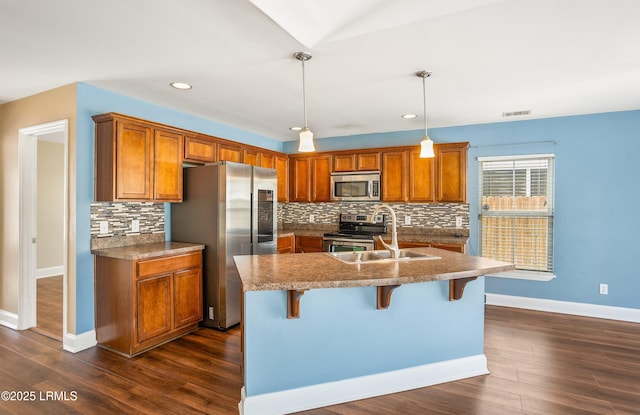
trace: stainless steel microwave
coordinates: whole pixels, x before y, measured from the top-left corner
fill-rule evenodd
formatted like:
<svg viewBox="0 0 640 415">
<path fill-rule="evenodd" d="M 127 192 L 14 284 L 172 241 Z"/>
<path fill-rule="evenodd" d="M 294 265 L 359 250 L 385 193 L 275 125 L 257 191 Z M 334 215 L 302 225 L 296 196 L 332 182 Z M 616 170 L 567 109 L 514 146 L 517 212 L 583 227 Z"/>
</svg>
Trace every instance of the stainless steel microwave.
<svg viewBox="0 0 640 415">
<path fill-rule="evenodd" d="M 380 201 L 380 171 L 363 171 L 359 172 L 331 173 L 331 201 Z"/>
</svg>

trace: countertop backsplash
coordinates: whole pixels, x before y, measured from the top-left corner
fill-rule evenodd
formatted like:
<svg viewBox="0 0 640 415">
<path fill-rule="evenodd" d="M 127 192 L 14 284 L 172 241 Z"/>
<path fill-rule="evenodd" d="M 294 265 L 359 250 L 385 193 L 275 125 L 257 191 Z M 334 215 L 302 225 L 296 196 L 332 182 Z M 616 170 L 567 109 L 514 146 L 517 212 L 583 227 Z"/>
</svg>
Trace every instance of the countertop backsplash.
<svg viewBox="0 0 640 415">
<path fill-rule="evenodd" d="M 435 203 L 431 204 L 389 204 L 395 211 L 397 218 L 397 226 L 403 228 L 422 228 L 469 229 L 469 205 L 464 203 Z M 278 222 L 280 226 L 290 226 L 296 224 L 339 224 L 339 213 L 360 213 L 371 214 L 380 203 L 278 203 Z M 406 222 L 406 217 L 410 217 L 410 224 Z"/>
<path fill-rule="evenodd" d="M 125 246 L 144 243 L 160 242 L 165 240 L 165 218 L 164 203 L 140 202 L 92 202 L 91 207 L 91 219 L 90 232 L 92 249 L 106 248 L 116 246 Z M 100 222 L 107 222 L 107 233 L 100 234 Z M 135 233 L 131 226 L 133 220 L 139 220 L 139 230 Z"/>
</svg>

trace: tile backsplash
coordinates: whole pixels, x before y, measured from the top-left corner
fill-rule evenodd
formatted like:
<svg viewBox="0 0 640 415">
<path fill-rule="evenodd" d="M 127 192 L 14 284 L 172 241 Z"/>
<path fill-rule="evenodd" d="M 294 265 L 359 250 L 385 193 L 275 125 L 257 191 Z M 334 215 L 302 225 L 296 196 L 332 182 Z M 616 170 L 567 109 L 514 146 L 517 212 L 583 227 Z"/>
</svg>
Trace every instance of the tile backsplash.
<svg viewBox="0 0 640 415">
<path fill-rule="evenodd" d="M 432 228 L 469 229 L 469 205 L 464 203 L 434 203 L 432 204 L 389 204 L 394 210 L 397 216 L 398 226 L 406 228 L 421 227 Z M 376 207 L 380 205 L 379 203 L 278 203 L 278 217 L 279 225 L 289 225 L 305 223 L 330 224 L 338 224 L 340 213 L 358 213 L 371 214 Z M 410 217 L 410 225 L 406 221 L 406 216 Z M 456 222 L 456 218 L 461 222 L 459 227 Z"/>
<path fill-rule="evenodd" d="M 140 202 L 93 202 L 91 205 L 91 225 L 90 230 L 91 238 L 117 237 L 138 235 L 164 233 L 165 214 L 164 207 L 164 203 Z M 100 222 L 105 221 L 108 223 L 108 233 L 104 234 L 100 234 Z M 139 220 L 139 232 L 133 232 L 132 227 L 132 220 Z"/>
</svg>

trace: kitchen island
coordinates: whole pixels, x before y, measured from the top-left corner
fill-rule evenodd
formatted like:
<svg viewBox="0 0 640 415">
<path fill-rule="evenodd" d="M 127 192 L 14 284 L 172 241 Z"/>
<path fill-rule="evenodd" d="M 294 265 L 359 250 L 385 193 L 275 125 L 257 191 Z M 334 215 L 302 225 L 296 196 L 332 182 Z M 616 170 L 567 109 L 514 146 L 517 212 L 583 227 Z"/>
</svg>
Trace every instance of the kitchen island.
<svg viewBox="0 0 640 415">
<path fill-rule="evenodd" d="M 411 389 L 488 373 L 484 349 L 484 274 L 513 270 L 512 264 L 431 248 L 416 248 L 411 251 L 440 257 L 436 259 L 402 260 L 349 264 L 323 253 L 233 257 L 243 285 L 243 314 L 242 323 L 244 388 L 239 406 L 241 414 L 283 414 L 353 400 Z"/>
</svg>

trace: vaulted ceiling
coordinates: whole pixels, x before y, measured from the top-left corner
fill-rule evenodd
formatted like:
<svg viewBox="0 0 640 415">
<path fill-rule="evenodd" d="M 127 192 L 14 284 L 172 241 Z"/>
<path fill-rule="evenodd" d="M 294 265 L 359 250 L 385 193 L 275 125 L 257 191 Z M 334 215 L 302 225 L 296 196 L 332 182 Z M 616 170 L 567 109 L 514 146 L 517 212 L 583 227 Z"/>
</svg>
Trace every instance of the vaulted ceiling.
<svg viewBox="0 0 640 415">
<path fill-rule="evenodd" d="M 424 128 L 422 80 L 414 75 L 419 70 L 433 71 L 427 82 L 427 108 L 429 128 L 635 109 L 640 109 L 640 0 L 361 0 L 87 0 L 0 0 L 0 104 L 77 81 L 86 83 L 284 141 L 297 139 L 289 127 L 303 124 L 301 63 L 292 56 L 297 51 L 309 51 L 314 57 L 305 64 L 309 126 L 317 137 L 326 137 Z M 193 89 L 184 92 L 169 87 L 171 81 L 191 82 Z M 505 118 L 502 113 L 530 109 L 531 115 Z M 411 121 L 400 118 L 406 112 L 420 115 Z"/>
</svg>

